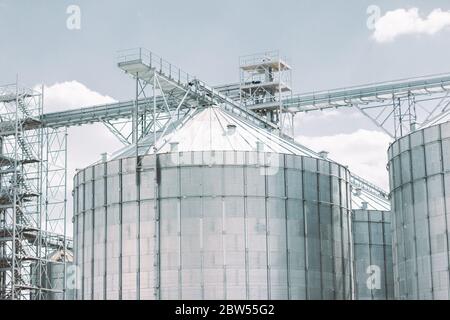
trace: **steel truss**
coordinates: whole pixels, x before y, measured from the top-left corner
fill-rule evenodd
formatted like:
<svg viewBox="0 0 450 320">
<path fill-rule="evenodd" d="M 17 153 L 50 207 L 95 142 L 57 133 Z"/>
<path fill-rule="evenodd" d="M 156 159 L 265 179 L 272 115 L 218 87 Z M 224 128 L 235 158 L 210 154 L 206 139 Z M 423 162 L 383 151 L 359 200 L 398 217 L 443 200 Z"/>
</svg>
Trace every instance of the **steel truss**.
<svg viewBox="0 0 450 320">
<path fill-rule="evenodd" d="M 341 108 L 353 108 L 360 111 L 378 127 L 393 138 L 406 134 L 415 128 L 437 120 L 450 112 L 450 74 L 438 75 L 365 85 L 341 89 L 293 95 L 294 96 L 282 99 L 282 105 L 284 109 L 292 113 L 300 113 Z M 135 109 L 136 100 L 115 103 L 60 112 L 45 114 L 42 119 L 46 126 L 55 127 L 79 125 L 87 123 L 110 121 L 122 121 L 130 118 Z M 240 91 L 241 83 L 214 87 L 214 91 L 239 105 L 241 98 Z M 276 125 L 264 117 L 257 119 L 250 113 L 244 113 L 243 115 L 271 129 L 278 129 Z M 138 104 L 138 113 L 152 112 L 153 107 L 148 99 L 139 99 Z M 158 108 L 162 108 L 164 101 L 161 96 L 157 96 L 155 100 Z M 253 107 L 249 104 L 246 108 L 258 110 L 262 105 Z"/>
<path fill-rule="evenodd" d="M 45 128 L 44 133 L 44 160 L 45 166 L 43 182 L 45 189 L 44 195 L 45 197 L 45 205 L 44 209 L 45 219 L 45 231 L 50 234 L 62 236 L 57 249 L 60 250 L 72 249 L 72 245 L 71 240 L 67 238 L 66 223 L 67 219 L 67 137 L 68 139 L 67 127 L 55 129 L 51 128 Z"/>
<path fill-rule="evenodd" d="M 43 101 L 42 94 L 33 90 L 20 88 L 17 83 L 0 88 L 0 240 L 0 299 L 22 300 L 37 299 L 43 299 L 50 293 L 64 290 L 49 287 L 48 261 L 48 255 L 57 250 L 64 250 L 68 247 L 64 230 L 58 229 L 57 225 L 61 224 L 65 230 L 65 216 L 61 219 L 55 220 L 55 214 L 53 198 L 52 190 L 55 185 L 51 177 L 54 175 L 52 167 L 55 159 L 52 154 L 53 143 L 51 139 L 53 129 L 43 127 L 41 122 Z M 63 179 L 58 182 L 65 184 L 65 173 Z"/>
<path fill-rule="evenodd" d="M 53 128 L 97 122 L 101 122 L 125 145 L 129 145 L 146 135 L 167 130 L 174 120 L 182 118 L 189 110 L 208 105 L 219 105 L 228 110 L 235 113 L 260 126 L 273 130 L 277 130 L 278 126 L 267 119 L 265 115 L 260 115 L 240 105 L 239 85 L 210 87 L 203 82 L 188 74 L 146 49 L 138 48 L 119 52 L 118 61 L 118 66 L 135 79 L 136 85 L 135 99 L 127 102 L 110 104 L 86 108 L 59 113 L 46 114 L 43 118 L 45 125 Z"/>
<path fill-rule="evenodd" d="M 355 108 L 365 115 L 378 127 L 393 138 L 397 138 L 415 130 L 418 125 L 422 125 L 448 111 L 450 100 L 450 74 L 445 74 L 372 84 L 320 92 L 301 94 L 284 101 L 285 107 L 293 112 L 305 112 L 337 108 Z"/>
<path fill-rule="evenodd" d="M 133 107 L 129 109 L 132 120 L 134 136 L 131 142 L 138 141 L 144 136 L 152 134 L 156 136 L 157 132 L 164 133 L 176 120 L 182 118 L 189 110 L 205 106 L 218 105 L 247 119 L 260 126 L 274 130 L 279 128 L 264 117 L 240 105 L 240 103 L 185 72 L 153 53 L 143 48 L 138 48 L 119 52 L 118 61 L 118 67 L 132 76 L 136 82 L 136 92 Z"/>
</svg>

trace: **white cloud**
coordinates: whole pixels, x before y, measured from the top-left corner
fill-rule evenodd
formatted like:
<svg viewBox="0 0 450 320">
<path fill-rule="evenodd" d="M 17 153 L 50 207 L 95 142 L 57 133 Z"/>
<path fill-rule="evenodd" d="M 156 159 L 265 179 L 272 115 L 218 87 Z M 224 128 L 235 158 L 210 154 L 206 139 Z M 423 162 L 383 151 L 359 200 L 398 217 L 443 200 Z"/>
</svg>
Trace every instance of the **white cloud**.
<svg viewBox="0 0 450 320">
<path fill-rule="evenodd" d="M 425 19 L 420 16 L 418 8 L 413 8 L 409 9 L 398 9 L 393 11 L 389 11 L 376 22 L 373 36 L 376 41 L 381 43 L 394 41 L 398 37 L 404 35 L 421 35 L 419 34 L 433 35 L 450 27 L 450 11 L 444 11 L 441 9 L 434 9 Z"/>
<path fill-rule="evenodd" d="M 83 84 L 77 81 L 66 81 L 68 82 L 57 83 L 50 86 L 44 86 L 44 112 L 51 112 L 83 107 L 114 102 L 117 101 L 109 96 L 100 94 L 100 93 L 93 91 L 88 88 Z"/>
<path fill-rule="evenodd" d="M 86 125 L 79 127 L 73 127 L 69 128 L 68 165 L 68 178 L 70 182 L 75 172 L 75 168 L 83 168 L 100 159 L 100 154 L 104 152 L 112 152 L 121 147 L 121 143 L 101 124 Z M 94 91 L 88 88 L 83 84 L 77 81 L 68 81 L 48 86 L 44 86 L 44 112 L 50 112 L 91 106 L 96 105 L 117 102 L 112 97 Z"/>
<path fill-rule="evenodd" d="M 341 133 L 350 133 L 358 130 L 359 129 L 374 129 L 374 126 L 369 119 L 357 110 L 352 108 L 342 108 L 338 110 L 332 109 L 321 111 L 304 113 L 300 113 L 295 116 L 295 121 L 294 125 L 297 135 L 314 136 L 329 136 Z"/>
<path fill-rule="evenodd" d="M 340 134 L 329 136 L 316 137 L 298 136 L 296 140 L 314 150 L 319 151 L 323 150 L 330 152 L 328 157 L 344 165 L 348 165 L 350 170 L 354 173 L 372 182 L 382 188 L 388 191 L 388 173 L 386 169 L 387 159 L 387 149 L 391 141 L 390 137 L 381 132 L 362 129 L 349 134 Z"/>
</svg>

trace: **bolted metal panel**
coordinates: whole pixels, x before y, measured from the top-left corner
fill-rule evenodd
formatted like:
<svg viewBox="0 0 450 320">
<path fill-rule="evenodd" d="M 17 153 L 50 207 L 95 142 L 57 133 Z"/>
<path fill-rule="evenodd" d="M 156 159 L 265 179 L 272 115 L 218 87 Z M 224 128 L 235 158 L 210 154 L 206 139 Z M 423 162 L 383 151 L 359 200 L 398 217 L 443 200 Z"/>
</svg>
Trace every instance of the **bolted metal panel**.
<svg viewBox="0 0 450 320">
<path fill-rule="evenodd" d="M 395 141 L 389 149 L 389 164 L 393 219 L 393 253 L 395 297 L 399 299 L 449 299 L 449 240 L 448 236 L 449 228 L 449 218 L 447 214 L 450 207 L 450 148 L 450 122 L 445 122 L 413 133 Z"/>
<path fill-rule="evenodd" d="M 39 269 L 37 264 L 34 264 L 30 267 L 33 285 L 41 284 L 45 292 L 42 298 L 44 300 L 75 300 L 75 290 L 71 287 L 67 287 L 66 268 L 73 268 L 73 254 L 72 250 L 60 250 L 57 250 L 49 254 L 46 258 L 46 274 L 39 273 Z"/>
<path fill-rule="evenodd" d="M 388 300 L 393 299 L 394 294 L 393 281 L 392 251 L 391 236 L 391 213 L 388 211 L 364 210 L 359 209 L 353 211 L 353 217 L 352 222 L 353 232 L 355 283 L 355 298 L 358 300 Z"/>
<path fill-rule="evenodd" d="M 76 206 L 75 224 L 84 228 L 76 228 L 75 239 L 77 246 L 75 258 L 83 285 L 78 292 L 77 299 L 333 299 L 351 299 L 353 293 L 350 200 L 350 175 L 347 169 L 329 161 L 297 155 L 238 151 L 201 151 L 197 152 L 176 152 L 144 156 L 136 178 L 136 158 L 125 158 L 99 164 L 79 172 L 75 178 L 75 199 L 79 199 L 83 191 L 85 199 L 91 198 L 94 207 Z M 87 177 L 94 180 L 93 188 L 89 187 Z M 106 181 L 106 187 L 96 180 Z"/>
</svg>

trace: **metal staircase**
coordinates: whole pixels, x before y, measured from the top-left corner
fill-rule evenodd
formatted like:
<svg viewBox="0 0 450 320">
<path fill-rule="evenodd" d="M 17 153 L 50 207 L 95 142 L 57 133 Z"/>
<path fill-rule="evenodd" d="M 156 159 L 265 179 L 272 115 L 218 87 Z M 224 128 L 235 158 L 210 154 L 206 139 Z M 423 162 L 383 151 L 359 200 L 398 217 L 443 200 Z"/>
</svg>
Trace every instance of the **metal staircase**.
<svg viewBox="0 0 450 320">
<path fill-rule="evenodd" d="M 30 116 L 30 112 L 27 107 L 24 101 L 24 97 L 19 97 L 17 100 L 17 104 L 20 111 L 23 114 L 25 118 L 29 118 Z"/>
<path fill-rule="evenodd" d="M 21 134 L 19 133 L 17 137 L 17 141 L 21 149 L 24 156 L 24 161 L 29 161 L 33 159 L 32 153 L 29 146 L 27 144 L 24 140 Z"/>
</svg>

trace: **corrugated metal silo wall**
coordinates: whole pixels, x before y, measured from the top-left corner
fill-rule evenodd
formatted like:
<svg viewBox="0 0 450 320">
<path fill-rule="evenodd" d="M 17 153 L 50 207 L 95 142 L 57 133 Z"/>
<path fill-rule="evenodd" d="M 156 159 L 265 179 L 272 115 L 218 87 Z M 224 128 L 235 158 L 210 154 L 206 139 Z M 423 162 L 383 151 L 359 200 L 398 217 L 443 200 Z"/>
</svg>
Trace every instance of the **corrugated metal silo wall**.
<svg viewBox="0 0 450 320">
<path fill-rule="evenodd" d="M 32 279 L 32 283 L 43 288 L 42 295 L 39 299 L 48 300 L 75 300 L 75 290 L 67 286 L 64 288 L 64 280 L 68 285 L 67 276 L 65 280 L 64 273 L 64 263 L 48 261 L 46 267 L 44 274 L 41 274 L 41 281 L 39 284 L 39 276 L 40 272 L 37 272 L 37 266 L 32 266 L 31 269 Z M 74 265 L 70 262 L 66 262 L 66 275 L 68 270 Z M 63 291 L 65 288 L 66 292 L 64 296 Z M 32 299 L 37 299 L 37 297 L 32 297 Z"/>
<path fill-rule="evenodd" d="M 391 213 L 388 211 L 364 210 L 354 210 L 352 222 L 354 247 L 355 297 L 358 300 L 389 300 L 393 299 L 394 293 L 392 255 L 391 232 Z"/>
<path fill-rule="evenodd" d="M 75 207 L 74 231 L 75 257 L 80 285 L 77 291 L 77 299 L 350 299 L 352 295 L 352 256 L 349 171 L 345 168 L 327 161 L 307 157 L 251 152 L 211 152 L 207 151 L 150 155 L 143 157 L 143 167 L 136 185 L 136 159 L 132 158 L 112 161 L 82 170 L 75 177 L 74 199 Z M 261 158 L 272 166 L 261 166 Z"/>
<path fill-rule="evenodd" d="M 449 238 L 450 220 L 448 215 L 450 208 L 450 123 L 445 123 L 414 132 L 396 141 L 389 147 L 389 166 L 392 204 L 393 210 L 393 254 L 395 285 L 395 296 L 399 299 L 449 299 Z"/>
<path fill-rule="evenodd" d="M 49 288 L 52 288 L 61 291 L 64 289 L 64 280 L 65 282 L 64 273 L 64 264 L 60 263 L 56 263 L 48 262 L 48 270 L 50 277 L 50 282 Z M 65 295 L 61 292 L 52 292 L 48 293 L 46 299 L 49 300 L 75 300 L 75 290 L 65 287 L 66 291 Z M 72 267 L 72 263 L 66 263 L 66 274 L 68 269 Z M 66 281 L 67 284 L 67 278 Z"/>
</svg>

